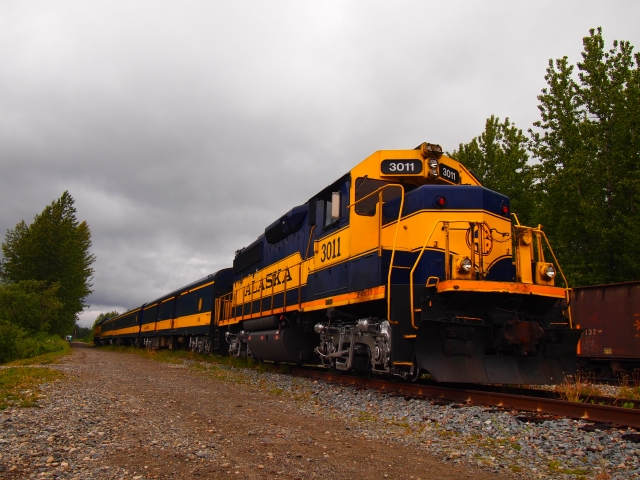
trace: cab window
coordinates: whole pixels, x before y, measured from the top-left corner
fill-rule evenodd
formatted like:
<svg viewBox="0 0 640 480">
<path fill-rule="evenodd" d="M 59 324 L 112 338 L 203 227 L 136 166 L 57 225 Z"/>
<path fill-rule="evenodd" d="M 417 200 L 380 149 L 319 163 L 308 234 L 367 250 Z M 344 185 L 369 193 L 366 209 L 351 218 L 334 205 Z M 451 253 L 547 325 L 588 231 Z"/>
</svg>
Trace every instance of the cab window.
<svg viewBox="0 0 640 480">
<path fill-rule="evenodd" d="M 379 202 L 379 192 L 372 195 L 365 199 L 365 197 L 386 185 L 392 185 L 396 183 L 381 180 L 371 179 L 364 177 L 358 177 L 355 184 L 356 192 L 355 196 L 356 200 L 355 210 L 357 215 L 371 216 L 375 215 L 378 202 Z M 383 203 L 389 201 L 400 196 L 401 192 L 401 188 L 385 188 L 382 192 Z"/>
</svg>

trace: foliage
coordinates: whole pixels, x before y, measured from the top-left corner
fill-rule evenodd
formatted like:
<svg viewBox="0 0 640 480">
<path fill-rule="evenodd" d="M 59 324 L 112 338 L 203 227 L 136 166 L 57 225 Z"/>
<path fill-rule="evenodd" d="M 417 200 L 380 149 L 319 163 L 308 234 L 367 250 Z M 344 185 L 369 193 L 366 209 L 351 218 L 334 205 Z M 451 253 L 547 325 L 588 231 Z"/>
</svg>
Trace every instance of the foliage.
<svg viewBox="0 0 640 480">
<path fill-rule="evenodd" d="M 461 162 L 477 176 L 486 187 L 506 195 L 511 199 L 511 211 L 517 214 L 522 224 L 530 224 L 534 215 L 534 205 L 530 200 L 533 181 L 533 174 L 532 167 L 528 165 L 527 138 L 507 117 L 502 124 L 499 119 L 493 115 L 486 120 L 484 132 L 467 144 L 460 144 L 458 149 L 449 155 Z"/>
<path fill-rule="evenodd" d="M 40 331 L 47 331 L 51 320 L 55 318 L 62 305 L 56 296 L 60 286 L 59 282 L 47 286 L 45 282 L 30 280 L 26 280 L 15 283 L 4 285 L 0 283 L 0 319 L 6 320 L 30 333 L 36 333 Z"/>
<path fill-rule="evenodd" d="M 49 335 L 43 332 L 35 334 L 27 332 L 23 329 L 12 323 L 4 320 L 0 320 L 0 363 L 5 363 L 19 359 L 32 358 L 41 355 L 54 352 L 63 352 L 69 350 L 69 343 L 55 335 Z"/>
<path fill-rule="evenodd" d="M 614 41 L 612 50 L 605 51 L 601 28 L 583 39 L 584 50 L 576 78 L 573 67 L 565 57 L 554 62 L 550 60 L 545 79 L 548 85 L 539 96 L 541 119 L 534 123 L 535 131 L 531 129 L 531 151 L 540 164 L 538 174 L 541 190 L 540 218 L 544 224 L 571 282 L 578 285 L 617 282 L 640 278 L 640 264 L 637 260 L 637 253 L 640 249 L 640 210 L 636 202 L 640 195 L 640 57 L 629 43 Z"/>
<path fill-rule="evenodd" d="M 66 190 L 60 198 L 49 205 L 28 226 L 23 220 L 12 230 L 8 230 L 2 247 L 3 257 L 0 267 L 0 279 L 4 284 L 31 281 L 43 282 L 47 288 L 57 285 L 56 296 L 61 304 L 56 314 L 48 319 L 47 332 L 61 335 L 73 328 L 78 313 L 85 307 L 84 300 L 91 292 L 92 263 L 96 258 L 88 252 L 91 245 L 90 231 L 86 222 L 77 222 L 73 198 Z"/>
<path fill-rule="evenodd" d="M 110 311 L 112 312 L 105 312 L 98 315 L 95 320 L 93 324 L 93 328 L 94 327 L 100 322 L 103 320 L 111 318 L 119 315 L 119 312 L 115 311 Z"/>
<path fill-rule="evenodd" d="M 523 224 L 544 226 L 570 284 L 581 285 L 628 281 L 640 278 L 640 205 L 640 56 L 627 41 L 614 41 L 611 50 L 605 50 L 601 28 L 583 39 L 582 61 L 572 66 L 566 57 L 550 61 L 545 76 L 547 86 L 538 97 L 541 117 L 529 131 L 529 140 L 507 119 L 502 123 L 494 115 L 488 119 L 483 133 L 451 154 L 474 172 L 487 187 L 510 196 L 513 210 Z"/>
<path fill-rule="evenodd" d="M 81 327 L 76 325 L 76 327 L 74 331 L 74 338 L 77 340 L 83 340 L 89 342 L 93 341 L 93 328 L 89 327 Z"/>
</svg>

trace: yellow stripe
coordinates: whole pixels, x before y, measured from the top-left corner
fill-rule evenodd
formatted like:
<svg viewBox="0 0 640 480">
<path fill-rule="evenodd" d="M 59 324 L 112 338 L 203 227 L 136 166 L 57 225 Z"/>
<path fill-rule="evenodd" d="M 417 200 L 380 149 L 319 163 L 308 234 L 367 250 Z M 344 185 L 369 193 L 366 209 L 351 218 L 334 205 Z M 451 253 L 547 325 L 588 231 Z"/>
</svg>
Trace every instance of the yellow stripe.
<svg viewBox="0 0 640 480">
<path fill-rule="evenodd" d="M 312 311 L 335 306 L 339 306 L 364 302 L 381 299 L 385 297 L 386 286 L 381 286 L 363 290 L 325 298 L 303 303 L 302 306 L 301 311 Z"/>
<path fill-rule="evenodd" d="M 313 311 L 335 306 L 340 306 L 365 302 L 373 300 L 384 299 L 386 287 L 383 286 L 373 288 L 315 300 L 303 303 L 299 311 Z M 298 305 L 296 304 L 291 306 L 287 306 L 286 309 L 280 308 L 272 310 L 264 310 L 262 313 L 258 312 L 241 316 L 233 317 L 227 320 L 218 322 L 220 326 L 224 326 L 239 323 L 240 321 L 263 317 L 267 315 L 274 315 L 288 312 L 298 310 Z"/>
<path fill-rule="evenodd" d="M 461 213 L 481 213 L 486 214 L 495 218 L 506 221 L 510 221 L 509 218 L 494 213 L 483 209 L 456 209 L 455 212 L 456 214 Z M 402 217 L 401 220 L 402 221 L 406 220 L 416 215 L 423 213 L 440 213 L 443 211 L 440 209 L 422 209 Z M 392 221 L 384 225 L 383 229 L 387 227 L 392 224 L 396 224 L 397 220 L 392 220 Z"/>
<path fill-rule="evenodd" d="M 116 330 L 112 331 L 112 335 L 122 335 L 135 333 L 136 335 L 139 331 L 139 326 L 136 326 L 132 327 L 123 328 Z"/>
<path fill-rule="evenodd" d="M 172 321 L 170 318 L 169 320 L 165 320 L 156 322 L 156 326 L 155 331 L 162 330 L 169 330 L 171 329 Z"/>
<path fill-rule="evenodd" d="M 203 326 L 210 325 L 211 321 L 211 312 L 201 313 L 187 316 L 179 317 L 174 320 L 173 329 L 182 328 L 197 326 Z"/>
<path fill-rule="evenodd" d="M 509 293 L 520 294 L 533 294 L 557 298 L 565 298 L 565 289 L 560 287 L 555 287 L 540 285 L 505 282 L 484 281 L 470 280 L 449 280 L 445 281 L 440 281 L 437 285 L 437 289 L 438 293 L 447 292 L 460 292 L 464 291 Z"/>
<path fill-rule="evenodd" d="M 197 287 L 192 289 L 181 292 L 181 295 L 186 293 L 190 293 L 206 287 L 215 283 L 216 282 L 212 281 L 208 283 Z"/>
</svg>

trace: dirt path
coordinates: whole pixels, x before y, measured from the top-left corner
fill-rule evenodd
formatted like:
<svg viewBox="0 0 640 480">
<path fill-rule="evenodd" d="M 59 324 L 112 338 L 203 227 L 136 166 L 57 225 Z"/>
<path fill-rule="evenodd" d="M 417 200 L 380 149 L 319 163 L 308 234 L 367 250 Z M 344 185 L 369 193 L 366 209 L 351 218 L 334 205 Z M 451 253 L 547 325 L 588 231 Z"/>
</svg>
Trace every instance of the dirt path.
<svg viewBox="0 0 640 480">
<path fill-rule="evenodd" d="M 234 383 L 233 378 L 219 378 L 186 366 L 156 362 L 132 355 L 109 352 L 93 348 L 75 348 L 73 353 L 60 368 L 68 372 L 68 379 L 48 387 L 40 409 L 16 409 L 3 414 L 0 444 L 0 478 L 225 478 L 252 479 L 276 477 L 290 479 L 322 478 L 343 479 L 458 479 L 462 478 L 485 479 L 507 478 L 496 474 L 443 463 L 423 451 L 397 443 L 363 438 L 354 434 L 349 422 L 301 408 L 300 402 L 261 389 L 258 385 Z"/>
</svg>

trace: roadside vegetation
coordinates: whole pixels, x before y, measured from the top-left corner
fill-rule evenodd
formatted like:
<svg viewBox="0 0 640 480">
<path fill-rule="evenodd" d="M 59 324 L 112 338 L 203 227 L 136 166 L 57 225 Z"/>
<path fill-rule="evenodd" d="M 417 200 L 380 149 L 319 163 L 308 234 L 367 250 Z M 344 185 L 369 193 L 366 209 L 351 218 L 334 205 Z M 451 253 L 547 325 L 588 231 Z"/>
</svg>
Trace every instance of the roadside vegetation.
<svg viewBox="0 0 640 480">
<path fill-rule="evenodd" d="M 40 397 L 40 393 L 39 386 L 44 383 L 53 381 L 62 378 L 63 374 L 56 370 L 44 367 L 13 367 L 0 369 L 0 411 L 10 407 L 32 407 L 37 406 L 37 401 Z"/>
<path fill-rule="evenodd" d="M 37 406 L 37 401 L 40 397 L 40 385 L 63 378 L 63 373 L 54 369 L 42 366 L 56 362 L 70 351 L 69 342 L 54 337 L 50 342 L 58 344 L 54 347 L 50 347 L 51 351 L 12 362 L 0 368 L 0 411 L 10 407 L 32 407 Z M 47 345 L 48 341 L 40 342 Z"/>
<path fill-rule="evenodd" d="M 50 204 L 28 224 L 22 219 L 12 230 L 8 230 L 2 245 L 2 258 L 0 262 L 0 363 L 56 352 L 66 352 L 69 343 L 62 339 L 80 329 L 76 324 L 77 315 L 85 308 L 84 298 L 91 293 L 92 262 L 96 259 L 89 252 L 91 241 L 89 228 L 86 222 L 77 222 L 73 197 L 65 191 L 61 197 Z"/>
</svg>

